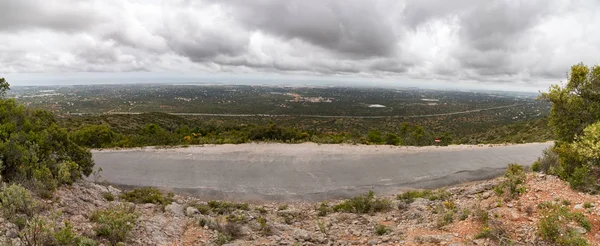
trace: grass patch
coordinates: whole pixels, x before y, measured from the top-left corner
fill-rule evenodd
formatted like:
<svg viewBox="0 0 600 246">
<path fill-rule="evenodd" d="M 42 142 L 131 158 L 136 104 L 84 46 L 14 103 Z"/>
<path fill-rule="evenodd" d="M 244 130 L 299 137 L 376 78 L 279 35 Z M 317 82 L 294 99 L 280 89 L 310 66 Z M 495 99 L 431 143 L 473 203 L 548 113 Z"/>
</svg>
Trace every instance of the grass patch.
<svg viewBox="0 0 600 246">
<path fill-rule="evenodd" d="M 127 192 L 122 193 L 120 196 L 121 199 L 134 203 L 138 204 L 142 204 L 151 203 L 165 206 L 171 204 L 173 200 L 173 194 L 169 193 L 165 195 L 158 189 L 150 187 L 143 188 L 137 188 Z"/>
<path fill-rule="evenodd" d="M 373 213 L 385 211 L 389 210 L 391 207 L 391 202 L 386 199 L 381 199 L 375 198 L 375 195 L 373 191 L 369 191 L 368 193 L 361 195 L 356 196 L 333 206 L 333 210 L 336 212 L 344 212 L 360 214 L 369 213 Z"/>
</svg>

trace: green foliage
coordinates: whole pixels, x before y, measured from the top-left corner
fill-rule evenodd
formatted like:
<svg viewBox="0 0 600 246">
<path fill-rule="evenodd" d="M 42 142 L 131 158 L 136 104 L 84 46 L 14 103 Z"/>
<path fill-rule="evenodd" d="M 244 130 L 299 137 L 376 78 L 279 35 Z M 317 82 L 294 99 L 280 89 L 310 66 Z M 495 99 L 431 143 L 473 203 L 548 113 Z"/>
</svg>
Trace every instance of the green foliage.
<svg viewBox="0 0 600 246">
<path fill-rule="evenodd" d="M 587 218 L 583 214 L 571 212 L 568 207 L 558 204 L 554 204 L 550 202 L 546 202 L 538 205 L 538 208 L 542 210 L 541 212 L 542 216 L 538 224 L 538 232 L 544 240 L 546 240 L 557 245 L 588 245 L 587 241 L 573 229 L 568 225 L 572 222 L 575 222 L 587 230 L 591 230 L 591 224 Z"/>
<path fill-rule="evenodd" d="M 114 142 L 118 140 L 119 136 L 112 129 L 106 125 L 85 125 L 72 133 L 71 137 L 73 141 L 81 146 L 85 146 L 91 148 L 101 148 L 110 147 Z"/>
<path fill-rule="evenodd" d="M 135 225 L 139 215 L 135 211 L 135 206 L 119 205 L 111 208 L 95 211 L 89 219 L 96 224 L 95 230 L 97 235 L 107 239 L 113 246 L 119 242 L 124 242 Z"/>
<path fill-rule="evenodd" d="M 7 99 L 0 99 L 0 149 L 1 177 L 7 181 L 25 182 L 34 185 L 38 188 L 51 191 L 61 184 L 69 184 L 81 178 L 82 174 L 87 176 L 91 173 L 94 164 L 89 151 L 79 146 L 69 138 L 68 132 L 57 125 L 54 116 L 48 111 L 26 109 L 23 105 L 17 104 L 15 100 Z M 0 93 L 4 94 L 8 86 L 3 78 L 0 83 Z"/>
<path fill-rule="evenodd" d="M 381 131 L 376 130 L 372 130 L 368 132 L 367 140 L 371 143 L 376 144 L 380 144 L 384 142 Z"/>
<path fill-rule="evenodd" d="M 375 226 L 375 234 L 379 236 L 385 235 L 386 234 L 392 231 L 391 230 L 391 229 L 384 225 L 380 224 L 379 224 Z"/>
<path fill-rule="evenodd" d="M 272 233 L 272 229 L 271 228 L 268 224 L 266 218 L 261 216 L 262 217 L 257 218 L 257 222 L 259 223 L 259 227 L 262 234 L 265 235 L 269 235 Z"/>
<path fill-rule="evenodd" d="M 447 200 L 451 195 L 450 193 L 443 189 L 439 189 L 441 190 L 433 190 L 435 191 L 427 190 L 423 190 L 421 191 L 417 190 L 409 191 L 399 194 L 396 198 L 403 201 L 408 203 L 412 203 L 417 198 L 421 198 L 428 199 L 432 201 L 441 200 Z"/>
<path fill-rule="evenodd" d="M 32 197 L 30 192 L 19 184 L 10 184 L 12 185 L 4 186 L 0 191 L 0 203 L 2 211 L 3 216 L 10 221 L 15 222 L 19 219 L 21 215 L 28 217 L 32 217 L 33 216 L 37 206 L 37 202 L 34 201 Z"/>
<path fill-rule="evenodd" d="M 220 201 L 212 200 L 205 204 L 195 204 L 194 207 L 198 209 L 201 214 L 207 215 L 211 213 L 219 214 L 221 215 L 225 214 L 229 214 L 237 210 L 249 210 L 249 206 L 248 203 L 235 203 L 224 201 Z"/>
<path fill-rule="evenodd" d="M 509 199 L 513 199 L 526 191 L 526 189 L 523 185 L 525 181 L 526 177 L 523 166 L 516 164 L 509 164 L 507 169 L 504 175 L 504 179 L 498 186 L 494 187 L 494 190 L 498 196 L 503 196 L 501 195 L 507 194 Z"/>
<path fill-rule="evenodd" d="M 65 223 L 63 227 L 59 230 L 55 230 L 53 235 L 56 245 L 67 246 L 95 246 L 99 243 L 92 239 L 85 237 L 77 235 L 75 231 L 73 230 L 73 226 L 69 223 Z"/>
<path fill-rule="evenodd" d="M 281 204 L 278 208 L 278 210 L 287 210 L 289 206 L 286 204 L 282 205 Z"/>
<path fill-rule="evenodd" d="M 317 215 L 322 217 L 327 215 L 328 213 L 332 211 L 332 210 L 329 205 L 325 202 L 321 202 L 317 208 L 318 213 L 317 214 Z"/>
<path fill-rule="evenodd" d="M 597 177 L 591 178 L 589 174 L 596 174 L 600 161 L 600 146 L 598 142 L 600 138 L 600 96 L 600 66 L 588 67 L 581 63 L 571 67 L 571 71 L 569 75 L 567 84 L 563 86 L 553 85 L 548 92 L 542 93 L 540 98 L 552 103 L 550 118 L 549 124 L 557 137 L 555 149 L 559 157 L 559 165 L 555 173 L 570 183 L 572 187 L 581 190 L 597 188 Z"/>
<path fill-rule="evenodd" d="M 53 226 L 52 221 L 49 221 L 42 217 L 36 215 L 27 221 L 25 226 L 19 233 L 19 239 L 24 245 L 33 246 L 53 245 L 55 239 L 53 233 Z"/>
<path fill-rule="evenodd" d="M 391 202 L 386 199 L 381 199 L 375 198 L 373 190 L 368 192 L 368 193 L 361 195 L 356 196 L 350 199 L 333 206 L 333 210 L 337 212 L 345 212 L 361 214 L 368 213 L 373 213 L 385 211 L 391 209 Z"/>
<path fill-rule="evenodd" d="M 121 199 L 138 204 L 152 203 L 154 204 L 166 206 L 172 203 L 172 193 L 170 193 L 165 196 L 159 189 L 151 187 L 146 187 L 142 188 L 137 188 L 127 192 L 123 192 L 120 196 Z"/>
<path fill-rule="evenodd" d="M 104 192 L 103 195 L 104 199 L 108 201 L 114 201 L 115 199 L 114 195 L 112 193 L 108 192 Z"/>
<path fill-rule="evenodd" d="M 0 78 L 0 98 L 4 97 L 6 94 L 6 93 L 10 88 L 9 84 L 8 83 L 5 79 L 6 78 Z"/>
</svg>

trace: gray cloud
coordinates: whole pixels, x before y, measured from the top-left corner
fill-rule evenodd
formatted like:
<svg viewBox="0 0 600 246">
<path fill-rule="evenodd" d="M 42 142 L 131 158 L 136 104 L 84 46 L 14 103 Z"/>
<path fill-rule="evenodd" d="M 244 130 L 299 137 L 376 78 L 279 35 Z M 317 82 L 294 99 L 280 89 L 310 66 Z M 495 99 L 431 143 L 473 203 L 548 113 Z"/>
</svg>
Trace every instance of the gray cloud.
<svg viewBox="0 0 600 246">
<path fill-rule="evenodd" d="M 600 2 L 593 0 L 406 0 L 402 1 L 386 0 L 363 1 L 359 0 L 258 0 L 254 1 L 236 0 L 152 0 L 144 1 L 122 0 L 2 0 L 0 4 L 0 41 L 0 73 L 97 71 L 106 72 L 150 71 L 168 71 L 221 73 L 282 73 L 330 75 L 355 75 L 363 77 L 402 77 L 424 79 L 535 83 L 563 78 L 570 65 L 581 61 L 595 65 L 600 55 L 600 35 L 596 31 L 595 23 L 600 23 Z"/>
<path fill-rule="evenodd" d="M 101 21 L 99 14 L 94 10 L 92 6 L 83 1 L 74 0 L 52 1 L 45 2 L 33 0 L 2 0 L 0 3 L 0 10 L 2 10 L 2 14 L 0 14 L 0 30 L 15 31 L 21 31 L 25 29 L 38 28 L 47 28 L 59 31 L 76 31 L 91 27 L 92 25 Z"/>
</svg>

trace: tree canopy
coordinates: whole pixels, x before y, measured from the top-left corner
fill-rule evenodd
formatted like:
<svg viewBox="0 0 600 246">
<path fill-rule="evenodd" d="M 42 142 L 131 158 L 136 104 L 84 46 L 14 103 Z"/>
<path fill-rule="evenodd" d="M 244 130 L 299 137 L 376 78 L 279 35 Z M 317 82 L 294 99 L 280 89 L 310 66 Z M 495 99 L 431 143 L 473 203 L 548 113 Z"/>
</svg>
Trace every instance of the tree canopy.
<svg viewBox="0 0 600 246">
<path fill-rule="evenodd" d="M 91 157 L 91 153 L 86 149 L 79 146 L 70 139 L 68 131 L 58 126 L 54 115 L 48 111 L 29 109 L 18 103 L 13 99 L 5 99 L 4 96 L 9 87 L 5 79 L 0 79 L 0 129 L 0 172 L 4 181 L 21 183 L 32 188 L 50 191 L 62 184 L 68 184 L 80 179 L 84 175 L 90 175 L 94 164 Z"/>
<path fill-rule="evenodd" d="M 549 124 L 557 139 L 554 149 L 559 154 L 559 163 L 556 171 L 558 175 L 570 181 L 573 188 L 597 188 L 597 179 L 591 178 L 589 174 L 597 173 L 600 164 L 597 157 L 600 150 L 600 115 L 600 66 L 589 67 L 581 63 L 571 67 L 567 83 L 563 85 L 552 85 L 548 91 L 541 94 L 540 99 L 546 100 L 552 103 L 551 113 L 549 119 Z"/>
</svg>

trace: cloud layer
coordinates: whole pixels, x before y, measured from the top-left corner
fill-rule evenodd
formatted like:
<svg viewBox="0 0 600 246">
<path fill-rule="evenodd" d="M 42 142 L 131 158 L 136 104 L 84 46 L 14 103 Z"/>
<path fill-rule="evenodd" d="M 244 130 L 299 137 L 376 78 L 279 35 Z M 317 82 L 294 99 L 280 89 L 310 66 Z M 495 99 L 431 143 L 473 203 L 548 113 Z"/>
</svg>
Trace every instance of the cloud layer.
<svg viewBox="0 0 600 246">
<path fill-rule="evenodd" d="M 0 4 L 3 13 L 0 18 L 0 73 L 113 72 L 145 71 L 152 72 L 247 73 L 372 77 L 377 78 L 405 78 L 430 80 L 533 83 L 543 80 L 560 80 L 571 65 L 580 62 L 596 64 L 600 55 L 600 34 L 596 31 L 600 20 L 600 3 L 596 0 L 404 0 L 343 0 L 194 0 L 2 0 Z"/>
</svg>

